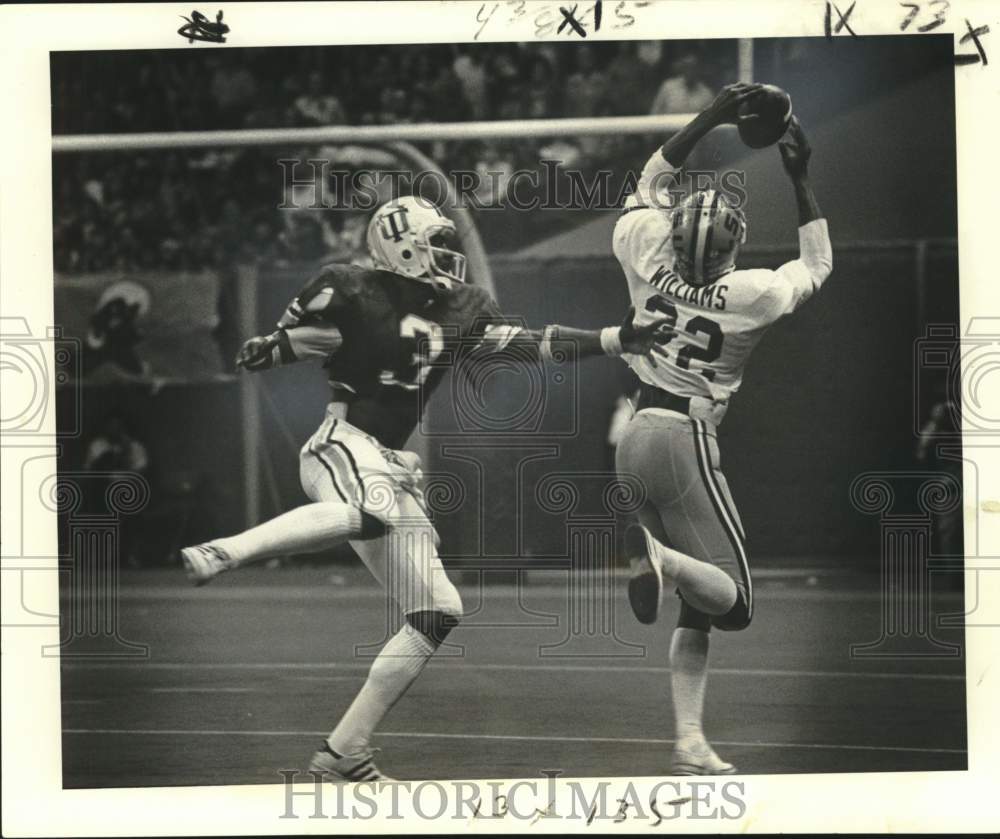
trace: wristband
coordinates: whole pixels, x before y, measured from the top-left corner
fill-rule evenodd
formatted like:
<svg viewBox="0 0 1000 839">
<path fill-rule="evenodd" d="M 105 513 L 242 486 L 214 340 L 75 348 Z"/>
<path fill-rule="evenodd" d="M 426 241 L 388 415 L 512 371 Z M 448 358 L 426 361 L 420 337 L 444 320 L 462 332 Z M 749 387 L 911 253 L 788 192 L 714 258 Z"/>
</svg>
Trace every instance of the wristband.
<svg viewBox="0 0 1000 839">
<path fill-rule="evenodd" d="M 606 327 L 601 330 L 600 335 L 600 343 L 603 350 L 609 356 L 621 356 L 624 352 L 621 340 L 621 327 Z"/>
</svg>

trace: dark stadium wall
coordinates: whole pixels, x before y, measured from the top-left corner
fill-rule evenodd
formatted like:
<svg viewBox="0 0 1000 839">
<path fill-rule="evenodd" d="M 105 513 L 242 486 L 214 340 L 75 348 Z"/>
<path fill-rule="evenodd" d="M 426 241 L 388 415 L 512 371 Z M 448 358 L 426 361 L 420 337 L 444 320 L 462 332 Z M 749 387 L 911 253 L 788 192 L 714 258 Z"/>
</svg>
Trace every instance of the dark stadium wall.
<svg viewBox="0 0 1000 839">
<path fill-rule="evenodd" d="M 808 132 L 814 151 L 810 176 L 831 225 L 834 242 L 957 236 L 957 223 L 953 45 L 949 38 L 935 38 L 925 44 L 900 43 L 904 39 L 892 39 L 896 62 L 886 68 L 885 38 L 865 39 L 831 48 L 823 39 L 806 40 L 801 59 L 795 65 L 776 68 L 774 82 L 788 89 L 796 112 Z M 794 243 L 795 206 L 775 148 L 751 153 L 741 150 L 732 167 L 746 170 L 750 232 L 753 244 Z"/>
</svg>

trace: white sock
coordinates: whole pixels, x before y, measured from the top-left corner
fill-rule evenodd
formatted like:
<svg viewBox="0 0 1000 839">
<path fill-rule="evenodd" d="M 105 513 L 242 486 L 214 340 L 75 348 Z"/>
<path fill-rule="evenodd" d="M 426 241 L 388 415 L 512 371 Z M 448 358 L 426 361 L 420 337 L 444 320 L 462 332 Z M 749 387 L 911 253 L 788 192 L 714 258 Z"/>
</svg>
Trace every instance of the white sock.
<svg viewBox="0 0 1000 839">
<path fill-rule="evenodd" d="M 694 628 L 678 627 L 674 631 L 671 641 L 670 657 L 671 682 L 675 719 L 676 740 L 703 740 L 702 719 L 708 665 L 709 633 Z"/>
<path fill-rule="evenodd" d="M 219 549 L 236 565 L 288 554 L 312 552 L 328 549 L 360 535 L 362 527 L 361 512 L 353 506 L 339 502 L 316 502 L 299 507 L 234 536 L 214 540 L 210 543 Z"/>
<path fill-rule="evenodd" d="M 428 638 L 405 622 L 402 629 L 388 641 L 373 663 L 364 686 L 327 740 L 329 747 L 339 755 L 357 755 L 367 751 L 370 738 L 374 730 L 395 703 L 399 700 L 419 674 L 435 651 L 435 647 Z"/>
<path fill-rule="evenodd" d="M 691 606 L 709 615 L 722 615 L 727 613 L 736 602 L 738 592 L 734 581 L 729 575 L 711 563 L 702 561 L 664 545 L 654 538 L 653 543 L 665 582 L 665 587 L 670 588 L 672 584 L 677 587 Z"/>
</svg>

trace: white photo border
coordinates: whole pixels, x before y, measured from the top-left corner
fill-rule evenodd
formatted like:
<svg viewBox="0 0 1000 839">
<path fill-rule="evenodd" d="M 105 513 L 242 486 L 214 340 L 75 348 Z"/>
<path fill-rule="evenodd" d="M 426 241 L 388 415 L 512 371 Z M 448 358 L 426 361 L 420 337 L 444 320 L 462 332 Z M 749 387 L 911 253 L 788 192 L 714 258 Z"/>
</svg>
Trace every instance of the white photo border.
<svg viewBox="0 0 1000 839">
<path fill-rule="evenodd" d="M 4 317 L 23 317 L 37 336 L 53 322 L 50 51 L 180 48 L 177 28 L 195 7 L 211 18 L 221 8 L 231 29 L 225 45 L 191 44 L 190 49 L 226 49 L 250 46 L 537 40 L 535 19 L 546 8 L 557 14 L 560 2 L 497 3 L 508 22 L 481 19 L 494 3 L 461 2 L 129 4 L 2 6 L 0 80 L 5 127 L 0 136 L 0 270 Z M 286 790 L 282 785 L 84 790 L 62 790 L 59 659 L 39 655 L 40 647 L 60 641 L 58 627 L 11 627 L 4 620 L 2 657 L 3 835 L 189 835 L 417 832 L 580 832 L 588 829 L 584 819 L 490 820 L 350 819 L 284 819 Z M 1000 586 L 989 577 L 1000 574 L 1000 518 L 988 501 L 1000 498 L 1000 440 L 966 435 L 965 446 L 976 453 L 975 468 L 966 459 L 966 527 L 978 532 L 980 563 L 977 616 L 985 626 L 966 629 L 969 771 L 775 776 L 744 776 L 746 809 L 741 819 L 667 822 L 662 829 L 696 832 L 767 832 L 982 831 L 998 828 L 996 793 L 1000 776 L 1000 666 Z M 969 27 L 990 26 L 981 39 L 990 61 L 955 67 L 961 316 L 963 332 L 975 318 L 991 318 L 1000 327 L 1000 296 L 996 291 L 996 140 L 1000 117 L 1000 7 L 985 0 L 951 0 L 945 23 L 932 34 L 954 33 L 956 54 L 974 51 L 972 43 L 959 43 Z M 633 2 L 604 2 L 605 25 L 593 40 L 824 36 L 828 11 L 834 26 L 851 5 L 850 25 L 859 35 L 922 36 L 899 30 L 908 4 L 870 0 L 827 2 L 747 2 L 743 0 Z M 54 453 L 55 411 L 50 403 L 40 436 L 2 444 L 3 569 L 46 565 L 16 550 L 30 530 L 38 556 L 57 556 L 55 515 L 18 494 L 24 460 Z M 35 580 L 31 598 L 50 614 L 58 614 L 58 584 L 54 571 Z M 593 825 L 589 829 L 649 832 L 649 822 Z M 18 592 L 4 573 L 4 614 Z M 634 19 L 634 25 L 616 29 L 615 7 Z M 967 596 L 971 604 L 977 574 L 967 574 Z M 641 795 L 657 779 L 636 780 Z M 934 161 L 927 170 L 913 177 L 933 178 Z M 551 28 L 545 40 L 566 40 Z M 832 37 L 852 37 L 843 29 Z"/>
</svg>

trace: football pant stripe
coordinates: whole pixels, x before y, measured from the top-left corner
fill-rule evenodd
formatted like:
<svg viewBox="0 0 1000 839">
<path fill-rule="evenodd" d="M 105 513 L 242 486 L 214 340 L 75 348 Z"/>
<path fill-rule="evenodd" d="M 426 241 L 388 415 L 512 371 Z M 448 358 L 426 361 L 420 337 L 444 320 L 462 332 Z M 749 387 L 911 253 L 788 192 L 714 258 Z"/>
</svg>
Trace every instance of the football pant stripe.
<svg viewBox="0 0 1000 839">
<path fill-rule="evenodd" d="M 309 451 L 317 458 L 329 475 L 334 488 L 344 503 L 350 503 L 342 490 L 337 479 L 334 467 L 323 456 L 317 449 L 310 445 Z"/>
<path fill-rule="evenodd" d="M 338 420 L 334 418 L 331 423 L 329 431 L 326 437 L 326 441 L 329 445 L 334 446 L 342 450 L 353 473 L 356 481 L 361 493 L 361 500 L 363 504 L 366 499 L 365 490 L 356 461 L 346 444 L 338 440 L 334 440 L 333 437 L 338 424 Z"/>
<path fill-rule="evenodd" d="M 714 470 L 709 467 L 711 463 L 708 431 L 703 421 L 697 419 L 696 422 L 701 427 L 702 443 L 705 460 L 712 483 L 717 490 L 720 502 L 729 520 L 745 548 L 746 535 L 738 517 L 735 512 L 730 506 L 726 495 L 722 490 L 715 478 Z"/>
<path fill-rule="evenodd" d="M 718 500 L 718 508 L 724 516 L 724 521 L 728 521 L 732 540 L 737 551 L 737 557 L 740 563 L 744 584 L 746 586 L 748 614 L 752 616 L 753 604 L 752 581 L 749 566 L 749 559 L 745 545 L 745 535 L 737 517 L 730 508 L 725 494 L 717 482 L 711 463 L 708 436 L 707 430 L 703 421 L 695 421 L 701 432 L 700 436 L 706 476 L 709 485 Z"/>
<path fill-rule="evenodd" d="M 745 545 L 746 536 L 737 516 L 730 506 L 726 496 L 716 480 L 714 471 L 711 467 L 709 440 L 707 429 L 703 421 L 695 420 L 701 431 L 700 437 L 704 459 L 709 480 L 715 491 L 721 507 L 726 517 L 737 536 L 745 558 L 747 557 Z"/>
<path fill-rule="evenodd" d="M 692 419 L 696 456 L 700 471 L 716 513 L 733 548 L 738 562 L 746 591 L 748 615 L 752 616 L 753 608 L 752 586 L 748 560 L 740 530 L 735 525 L 723 494 L 715 481 L 711 463 L 707 434 L 701 421 Z"/>
<path fill-rule="evenodd" d="M 337 440 L 330 440 L 331 444 L 341 450 L 344 454 L 352 470 L 361 494 L 361 504 L 365 503 L 366 499 L 365 488 L 355 459 L 349 448 L 343 443 Z"/>
</svg>

